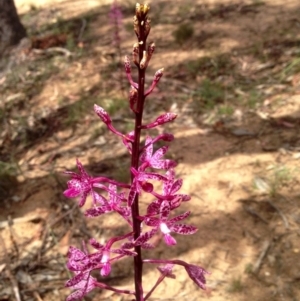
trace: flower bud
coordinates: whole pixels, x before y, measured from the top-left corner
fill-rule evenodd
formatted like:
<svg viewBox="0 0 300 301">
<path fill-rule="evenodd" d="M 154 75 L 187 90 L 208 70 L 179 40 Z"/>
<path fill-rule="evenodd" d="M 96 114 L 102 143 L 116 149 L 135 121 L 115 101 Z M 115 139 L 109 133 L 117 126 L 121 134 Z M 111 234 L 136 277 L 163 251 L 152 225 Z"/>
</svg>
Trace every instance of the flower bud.
<svg viewBox="0 0 300 301">
<path fill-rule="evenodd" d="M 136 34 L 136 35 L 139 39 L 140 35 L 139 22 L 137 17 L 135 16 L 134 15 L 133 22 L 134 26 L 134 30 Z"/>
<path fill-rule="evenodd" d="M 175 118 L 176 120 L 177 114 L 168 112 L 168 113 L 163 114 L 156 119 L 156 123 L 157 121 L 158 125 L 161 125 L 165 123 L 173 121 Z"/>
<path fill-rule="evenodd" d="M 147 56 L 147 52 L 145 51 L 143 51 L 143 55 L 142 59 L 140 63 L 140 68 L 143 69 L 147 67 L 148 63 Z"/>
<path fill-rule="evenodd" d="M 143 4 L 137 3 L 136 6 L 136 15 L 138 18 L 142 18 L 146 17 L 146 16 L 150 9 L 150 6 L 147 4 Z"/>
<path fill-rule="evenodd" d="M 165 123 L 173 121 L 177 116 L 177 114 L 173 113 L 165 113 L 161 115 L 155 120 L 155 121 L 146 125 L 142 125 L 141 128 L 144 129 L 150 129 L 160 125 L 166 124 Z"/>
<path fill-rule="evenodd" d="M 157 83 L 158 83 L 158 82 L 162 76 L 163 74 L 164 68 L 159 69 L 156 73 L 155 73 L 153 81 Z"/>
<path fill-rule="evenodd" d="M 133 45 L 132 58 L 133 58 L 133 62 L 137 65 L 138 65 L 139 53 L 139 48 L 138 43 L 136 43 Z"/>
<path fill-rule="evenodd" d="M 139 15 L 140 13 L 141 7 L 140 3 L 136 3 L 136 15 Z"/>
<path fill-rule="evenodd" d="M 150 31 L 151 27 L 151 19 L 147 18 L 145 22 L 144 29 L 145 27 L 144 31 L 145 37 L 147 37 Z"/>
<path fill-rule="evenodd" d="M 110 117 L 108 113 L 101 107 L 95 104 L 94 105 L 94 110 L 95 112 L 101 119 L 105 124 L 111 124 L 111 122 L 112 122 Z"/>
<path fill-rule="evenodd" d="M 149 95 L 153 90 L 159 81 L 163 74 L 164 68 L 162 68 L 158 70 L 155 74 L 151 85 L 147 91 L 145 92 L 145 96 Z"/>
<path fill-rule="evenodd" d="M 130 60 L 128 56 L 125 56 L 124 61 L 124 65 L 126 74 L 131 74 L 131 69 Z"/>
<path fill-rule="evenodd" d="M 155 49 L 155 44 L 153 41 L 148 47 L 148 60 L 149 62 L 151 58 L 153 53 L 154 53 Z"/>
<path fill-rule="evenodd" d="M 132 87 L 129 93 L 129 99 L 130 107 L 132 111 L 137 113 L 136 109 L 136 105 L 138 98 L 138 93 L 136 88 Z"/>
</svg>

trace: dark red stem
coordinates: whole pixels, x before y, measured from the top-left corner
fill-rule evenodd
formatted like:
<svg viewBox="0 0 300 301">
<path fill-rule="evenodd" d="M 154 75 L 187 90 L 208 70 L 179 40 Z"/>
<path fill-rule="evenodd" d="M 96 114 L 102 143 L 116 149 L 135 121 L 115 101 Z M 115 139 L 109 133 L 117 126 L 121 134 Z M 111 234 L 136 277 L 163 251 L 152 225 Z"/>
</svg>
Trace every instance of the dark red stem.
<svg viewBox="0 0 300 301">
<path fill-rule="evenodd" d="M 143 69 L 138 66 L 138 98 L 135 116 L 134 141 L 132 145 L 132 149 L 131 166 L 137 170 L 139 166 L 140 144 L 141 129 L 143 113 L 145 97 L 144 95 L 145 85 L 145 69 Z M 134 277 L 136 296 L 136 301 L 144 301 L 143 294 L 142 279 L 143 259 L 142 261 L 141 247 L 137 245 L 134 249 L 137 254 L 134 258 Z M 132 212 L 133 228 L 135 241 L 140 235 L 141 233 L 141 221 L 139 218 L 139 196 L 137 193 L 131 208 Z M 140 20 L 139 21 L 140 32 L 139 43 L 139 62 L 142 60 L 143 52 L 146 48 L 146 38 Z M 131 183 L 134 179 L 133 173 L 131 177 Z"/>
</svg>

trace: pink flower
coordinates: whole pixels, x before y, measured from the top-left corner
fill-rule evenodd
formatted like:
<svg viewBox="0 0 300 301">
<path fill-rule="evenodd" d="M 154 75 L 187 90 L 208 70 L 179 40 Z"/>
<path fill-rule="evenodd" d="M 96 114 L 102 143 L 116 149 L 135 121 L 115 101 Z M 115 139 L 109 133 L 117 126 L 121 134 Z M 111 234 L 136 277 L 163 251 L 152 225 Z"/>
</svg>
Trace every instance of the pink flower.
<svg viewBox="0 0 300 301">
<path fill-rule="evenodd" d="M 155 227 L 156 231 L 160 230 L 162 232 L 165 241 L 167 245 L 174 245 L 177 243 L 175 239 L 171 235 L 170 233 L 174 232 L 179 234 L 186 235 L 194 234 L 197 230 L 197 228 L 193 226 L 182 224 L 177 224 L 177 222 L 182 220 L 189 216 L 190 212 L 186 212 L 182 214 L 168 220 L 169 212 L 170 214 L 171 209 L 170 205 L 168 201 L 163 201 L 160 207 L 160 218 L 153 217 L 149 217 L 144 220 L 145 224 L 152 227 Z"/>
<path fill-rule="evenodd" d="M 147 192 L 150 193 L 153 191 L 153 185 L 147 181 L 152 180 L 164 181 L 168 179 L 167 178 L 161 174 L 150 172 L 137 171 L 136 169 L 132 167 L 131 170 L 132 174 L 134 175 L 134 179 L 129 192 L 128 199 L 128 205 L 129 207 L 133 204 L 136 194 L 141 194 L 142 190 Z"/>
<path fill-rule="evenodd" d="M 79 173 L 78 174 L 74 172 L 68 171 L 65 172 L 65 174 L 71 175 L 72 179 L 67 182 L 68 188 L 68 189 L 64 191 L 64 195 L 69 198 L 72 198 L 80 196 L 79 207 L 81 207 L 85 204 L 87 196 L 91 194 L 94 203 L 99 202 L 101 202 L 102 198 L 99 194 L 94 191 L 93 190 L 93 178 L 89 176 L 78 159 L 77 160 L 77 167 L 79 171 Z"/>
<path fill-rule="evenodd" d="M 164 266 L 160 266 L 156 268 L 161 272 L 161 274 L 168 278 L 170 278 L 175 279 L 176 277 L 172 272 L 172 270 L 174 266 L 173 264 L 167 264 Z"/>
<path fill-rule="evenodd" d="M 66 298 L 66 301 L 72 301 L 84 298 L 85 294 L 86 295 L 92 290 L 97 287 L 97 281 L 94 277 L 90 276 L 90 272 L 86 272 L 82 273 L 78 273 L 75 277 L 71 279 L 66 282 L 65 286 L 77 290 L 72 293 Z"/>
<path fill-rule="evenodd" d="M 108 189 L 108 199 L 103 198 L 99 201 L 97 205 L 95 203 L 93 208 L 86 210 L 85 215 L 88 217 L 94 217 L 99 216 L 105 213 L 112 212 L 116 212 L 126 219 L 128 219 L 131 214 L 131 211 L 129 207 L 121 205 L 122 201 L 126 201 L 124 193 L 117 193 L 117 186 L 112 184 L 109 184 Z"/>
<path fill-rule="evenodd" d="M 183 265 L 186 270 L 189 276 L 200 288 L 205 289 L 206 289 L 206 285 L 205 287 L 206 282 L 205 275 L 210 273 L 204 269 L 198 266 L 190 264 Z"/>
<path fill-rule="evenodd" d="M 157 151 L 153 153 L 153 142 L 152 138 L 148 136 L 146 139 L 145 144 L 145 148 L 140 158 L 140 160 L 142 164 L 139 169 L 141 171 L 145 170 L 146 168 L 151 167 L 157 169 L 167 169 L 175 167 L 177 165 L 175 161 L 167 159 L 162 159 L 162 158 L 165 154 L 167 152 L 168 148 L 167 146 L 164 146 L 157 150 Z"/>
</svg>

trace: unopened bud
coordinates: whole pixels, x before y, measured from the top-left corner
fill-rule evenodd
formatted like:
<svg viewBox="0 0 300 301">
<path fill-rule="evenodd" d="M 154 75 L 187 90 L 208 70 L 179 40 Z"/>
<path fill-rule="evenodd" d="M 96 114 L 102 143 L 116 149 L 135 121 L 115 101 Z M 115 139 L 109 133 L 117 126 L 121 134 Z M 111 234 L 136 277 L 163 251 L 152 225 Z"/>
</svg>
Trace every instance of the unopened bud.
<svg viewBox="0 0 300 301">
<path fill-rule="evenodd" d="M 155 50 L 155 44 L 153 41 L 148 47 L 148 60 L 149 62 Z"/>
<path fill-rule="evenodd" d="M 176 120 L 177 114 L 173 113 L 169 113 L 171 112 L 163 114 L 156 119 L 156 123 L 157 121 L 158 125 L 161 125 L 165 123 L 173 121 L 175 118 Z"/>
<path fill-rule="evenodd" d="M 109 124 L 111 123 L 111 119 L 108 113 L 101 107 L 95 104 L 94 106 L 94 110 L 95 112 L 101 119 L 105 124 Z"/>
<path fill-rule="evenodd" d="M 145 92 L 145 96 L 149 95 L 153 90 L 159 81 L 163 74 L 164 68 L 162 68 L 158 70 L 155 74 L 151 85 L 149 89 Z"/>
<path fill-rule="evenodd" d="M 145 24 L 145 25 L 144 29 L 145 27 L 144 31 L 145 37 L 147 37 L 150 31 L 151 27 L 151 20 L 148 18 L 147 17 Z"/>
<path fill-rule="evenodd" d="M 139 48 L 138 43 L 136 43 L 133 45 L 132 58 L 133 56 L 133 61 L 137 66 L 138 64 Z"/>
<path fill-rule="evenodd" d="M 144 129 L 150 129 L 158 126 L 161 125 L 165 124 L 165 123 L 173 121 L 177 116 L 177 114 L 173 113 L 165 113 L 161 115 L 155 120 L 156 121 L 150 123 L 146 125 L 142 125 L 141 128 Z M 171 137 L 168 138 L 172 139 Z"/>
<path fill-rule="evenodd" d="M 143 69 L 147 67 L 148 63 L 147 56 L 148 58 L 147 53 L 146 51 L 143 51 L 143 55 L 142 59 L 140 63 L 140 68 Z"/>
<path fill-rule="evenodd" d="M 164 68 L 159 69 L 156 73 L 155 73 L 153 81 L 157 83 L 159 81 L 163 74 Z"/>
<path fill-rule="evenodd" d="M 137 15 L 140 14 L 141 7 L 140 3 L 136 3 L 136 13 Z"/>
<path fill-rule="evenodd" d="M 140 37 L 140 33 L 139 24 L 138 18 L 135 16 L 134 15 L 133 22 L 134 26 L 134 30 L 138 38 Z"/>
<path fill-rule="evenodd" d="M 165 133 L 161 135 L 161 139 L 164 141 L 165 141 L 169 142 L 174 140 L 174 135 L 173 134 Z"/>
<path fill-rule="evenodd" d="M 145 15 L 149 12 L 150 8 L 150 5 L 146 3 L 146 5 L 145 3 L 142 7 L 143 13 Z"/>
<path fill-rule="evenodd" d="M 137 3 L 136 6 L 136 16 L 139 18 L 144 18 L 146 16 L 150 9 L 150 6 L 147 4 L 141 4 Z"/>
<path fill-rule="evenodd" d="M 136 105 L 138 98 L 138 93 L 136 89 L 132 87 L 132 88 L 129 93 L 129 99 L 130 107 L 132 111 L 137 112 L 136 109 Z"/>
<path fill-rule="evenodd" d="M 125 72 L 128 74 L 131 74 L 131 69 L 130 60 L 128 56 L 125 56 L 124 61 Z"/>
</svg>

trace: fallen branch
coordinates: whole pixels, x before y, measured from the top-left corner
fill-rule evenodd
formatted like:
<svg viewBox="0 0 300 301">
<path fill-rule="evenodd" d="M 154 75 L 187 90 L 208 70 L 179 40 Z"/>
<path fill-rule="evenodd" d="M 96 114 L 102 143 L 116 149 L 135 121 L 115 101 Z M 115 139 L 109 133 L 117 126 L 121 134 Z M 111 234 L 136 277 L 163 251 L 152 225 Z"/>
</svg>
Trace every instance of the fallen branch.
<svg viewBox="0 0 300 301">
<path fill-rule="evenodd" d="M 33 53 L 38 54 L 44 54 L 59 53 L 63 54 L 67 57 L 70 57 L 74 54 L 65 48 L 59 47 L 50 47 L 52 48 L 44 49 L 32 49 Z"/>
<path fill-rule="evenodd" d="M 261 220 L 263 223 L 268 224 L 268 221 L 265 219 L 259 214 L 251 207 L 246 205 L 243 205 L 244 210 L 248 213 L 257 218 Z"/>
<path fill-rule="evenodd" d="M 1 233 L 0 234 L 0 243 L 1 243 L 5 258 L 8 277 L 10 279 L 15 297 L 17 301 L 21 301 L 21 299 L 19 290 L 18 283 L 15 277 L 14 278 L 14 273 L 12 272 L 10 263 L 10 259 L 7 253 L 6 247 L 3 239 Z"/>
<path fill-rule="evenodd" d="M 269 203 L 271 207 L 275 209 L 282 219 L 284 223 L 286 229 L 290 228 L 289 227 L 289 224 L 287 218 L 285 216 L 275 204 L 269 200 L 267 202 Z"/>
<path fill-rule="evenodd" d="M 254 263 L 253 271 L 251 271 L 255 274 L 257 274 L 259 271 L 261 267 L 263 259 L 264 259 L 271 245 L 271 241 L 265 241 L 263 245 L 262 251 L 261 252 L 255 264 Z"/>
<path fill-rule="evenodd" d="M 9 220 L 0 222 L 0 229 L 8 227 L 12 224 L 19 224 L 28 222 L 37 221 L 42 219 L 40 214 L 36 214 L 28 216 L 12 219 L 10 222 Z"/>
</svg>

